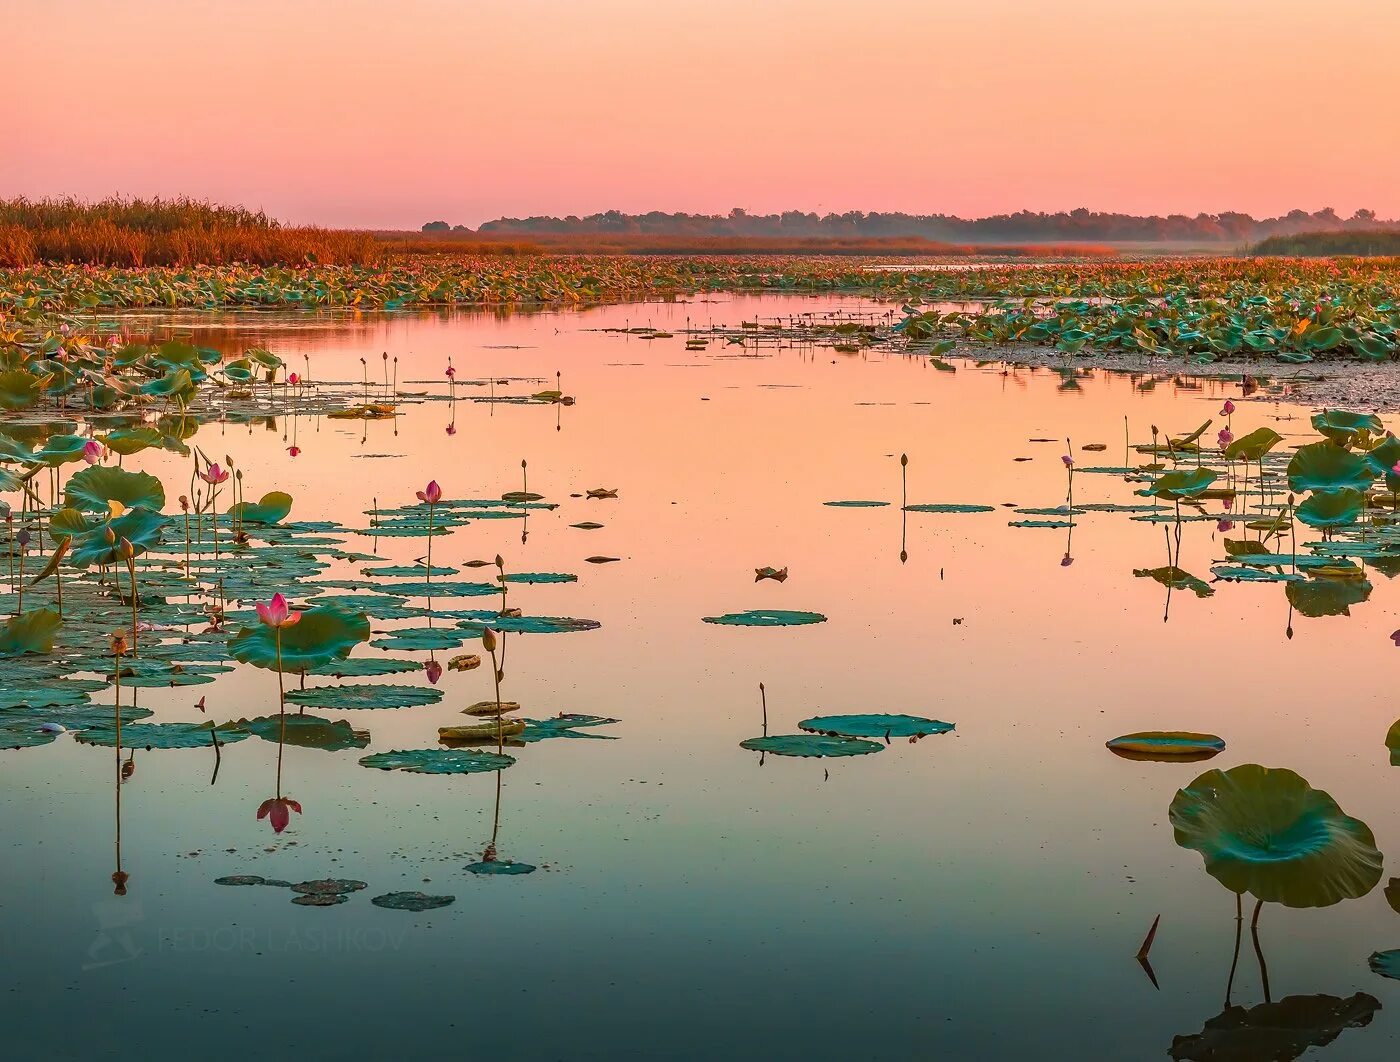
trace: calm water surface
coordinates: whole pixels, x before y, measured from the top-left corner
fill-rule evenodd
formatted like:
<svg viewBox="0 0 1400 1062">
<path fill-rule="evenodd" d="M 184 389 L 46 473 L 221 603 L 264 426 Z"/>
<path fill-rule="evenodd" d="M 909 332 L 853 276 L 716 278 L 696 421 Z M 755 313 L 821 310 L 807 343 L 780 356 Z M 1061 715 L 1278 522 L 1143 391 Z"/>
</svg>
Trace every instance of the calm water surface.
<svg viewBox="0 0 1400 1062">
<path fill-rule="evenodd" d="M 295 495 L 294 517 L 363 526 L 371 504 L 404 505 L 433 477 L 450 497 L 492 497 L 520 487 L 520 461 L 556 509 L 519 520 L 479 521 L 433 543 L 438 564 L 503 555 L 508 570 L 576 572 L 578 583 L 515 587 L 510 602 L 528 613 L 596 618 L 599 631 L 511 637 L 503 693 L 537 717 L 571 711 L 618 718 L 607 739 L 533 743 L 501 778 L 499 854 L 539 866 L 527 877 L 466 874 L 492 834 L 496 776 L 434 777 L 363 769 L 359 752 L 287 748 L 281 787 L 305 808 L 280 837 L 254 814 L 274 789 L 276 745 L 252 740 L 227 747 L 215 786 L 208 750 L 139 752 L 121 801 L 126 897 L 115 897 L 113 752 L 72 741 L 0 755 L 0 1009 L 8 1057 L 387 1057 L 1152 1059 L 1221 1011 L 1234 943 L 1234 900 L 1173 837 L 1166 813 L 1174 793 L 1207 766 L 1120 760 L 1102 746 L 1116 734 L 1153 729 L 1217 732 L 1229 745 L 1209 768 L 1251 762 L 1293 768 L 1371 826 L 1382 852 L 1400 852 L 1400 770 L 1389 766 L 1383 737 L 1397 714 L 1396 586 L 1376 572 L 1372 597 L 1346 617 L 1291 616 L 1282 585 L 1219 584 L 1208 600 L 1166 588 L 1132 570 L 1166 564 L 1162 527 L 1110 512 L 1081 515 L 1074 530 L 1009 528 L 1007 504 L 1050 507 L 1064 501 L 1063 438 L 1072 438 L 1080 464 L 1121 464 L 1126 414 L 1135 443 L 1155 424 L 1180 435 L 1236 398 L 1235 434 L 1269 423 L 1295 443 L 1311 437 L 1305 408 L 1240 401 L 1238 384 L 1021 371 L 788 347 L 684 349 L 683 337 L 648 341 L 599 330 L 628 324 L 675 328 L 833 308 L 884 313 L 888 306 L 768 297 L 540 314 L 141 316 L 132 331 L 183 331 L 233 352 L 264 345 L 317 378 L 356 379 L 389 351 L 404 389 L 437 391 L 449 355 L 461 379 L 539 378 L 500 387 L 521 394 L 561 381 L 573 407 L 429 402 L 380 424 L 304 419 L 294 425 L 203 426 L 195 442 L 247 470 L 249 496 L 279 488 Z M 1333 1060 L 1397 1057 L 1400 985 L 1369 972 L 1367 955 L 1400 945 L 1400 920 L 1381 890 L 1325 910 L 1265 909 L 1261 932 L 1272 996 L 1374 994 L 1383 1009 L 1318 1052 Z M 815 713 L 908 712 L 955 722 L 954 733 L 846 760 L 761 759 L 738 743 L 761 732 L 760 681 L 774 734 Z M 442 677 L 443 703 L 391 711 L 321 712 L 371 731 L 370 751 L 431 747 L 464 705 L 492 696 L 489 667 Z M 198 696 L 220 720 L 276 711 L 275 675 L 242 669 L 207 686 L 139 692 L 159 721 L 199 720 Z M 365 880 L 369 888 L 336 908 L 296 907 L 284 889 L 216 886 L 228 874 Z M 713 626 L 700 617 L 755 608 L 817 610 L 828 623 L 772 629 Z M 1181 567 L 1205 577 L 1224 550 L 1211 522 L 1185 525 Z M 998 505 L 994 513 L 901 516 L 899 453 L 909 453 L 908 501 Z M 426 915 L 376 908 L 369 896 L 415 889 L 458 899 Z M 1135 500 L 1120 476 L 1078 475 L 1075 502 Z M 1251 1006 L 1265 998 L 1247 933 L 1232 1001 Z M 131 461 L 183 492 L 188 462 L 144 454 Z M 381 539 L 377 555 L 404 564 L 423 554 L 424 539 Z M 1156 915 L 1155 988 L 1132 958 Z M 883 510 L 823 507 L 836 499 L 890 500 Z M 753 582 L 763 565 L 791 569 L 787 583 Z M 618 488 L 617 501 L 570 497 L 595 487 Z M 375 681 L 427 683 L 421 673 Z"/>
</svg>

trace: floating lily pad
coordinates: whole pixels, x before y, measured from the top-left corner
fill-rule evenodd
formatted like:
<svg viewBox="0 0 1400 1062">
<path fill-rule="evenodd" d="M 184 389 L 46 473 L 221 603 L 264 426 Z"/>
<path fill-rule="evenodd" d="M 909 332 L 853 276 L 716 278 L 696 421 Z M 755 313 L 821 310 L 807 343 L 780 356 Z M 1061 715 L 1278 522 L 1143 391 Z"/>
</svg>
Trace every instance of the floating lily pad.
<svg viewBox="0 0 1400 1062">
<path fill-rule="evenodd" d="M 1008 522 L 1008 527 L 1017 528 L 1062 529 L 1067 529 L 1074 526 L 1073 522 L 1049 519 L 1033 519 Z"/>
<path fill-rule="evenodd" d="M 121 729 L 121 740 L 123 747 L 153 750 L 174 750 L 212 747 L 213 740 L 210 723 L 124 723 Z M 115 748 L 117 741 L 117 730 L 110 722 L 85 728 L 77 734 L 77 740 L 85 744 Z M 228 722 L 213 728 L 221 745 L 242 741 L 251 735 L 236 723 Z"/>
<path fill-rule="evenodd" d="M 326 907 L 333 906 L 348 902 L 350 896 L 345 893 L 314 893 L 295 896 L 292 900 L 293 904 L 300 906 L 309 906 Z"/>
<path fill-rule="evenodd" d="M 400 651 L 429 651 L 455 649 L 467 639 L 459 628 L 406 628 L 389 632 L 384 636 L 373 640 L 370 644 L 378 649 Z"/>
<path fill-rule="evenodd" d="M 591 530 L 602 529 L 604 525 L 595 521 L 585 521 L 569 525 L 575 529 Z"/>
<path fill-rule="evenodd" d="M 308 707 L 342 709 L 387 709 L 413 707 L 437 703 L 443 699 L 442 691 L 424 687 L 387 684 L 353 684 L 349 685 L 322 686 L 288 691 L 286 697 L 287 703 Z"/>
<path fill-rule="evenodd" d="M 823 504 L 829 507 L 852 508 L 863 508 L 884 507 L 892 504 L 886 501 L 864 500 L 839 500 L 824 502 Z"/>
<path fill-rule="evenodd" d="M 455 902 L 455 896 L 433 896 L 418 892 L 395 892 L 373 897 L 370 902 L 374 905 L 386 909 L 407 911 L 419 913 L 444 907 Z"/>
<path fill-rule="evenodd" d="M 1197 761 L 1213 757 L 1225 748 L 1225 741 L 1214 735 L 1185 732 L 1139 732 L 1118 737 L 1106 742 L 1106 747 L 1125 758 L 1160 761 Z"/>
<path fill-rule="evenodd" d="M 456 618 L 461 620 L 460 627 L 478 635 L 487 626 L 500 632 L 550 634 L 588 631 L 600 628 L 601 624 L 596 620 L 568 617 L 528 616 L 502 616 L 492 613 L 480 612 L 475 614 L 455 613 Z"/>
<path fill-rule="evenodd" d="M 497 860 L 483 861 L 467 865 L 464 869 L 468 872 L 481 876 L 515 876 L 533 873 L 537 868 L 533 865 L 516 861 L 495 859 Z"/>
<path fill-rule="evenodd" d="M 814 612 L 771 609 L 758 609 L 712 617 L 704 617 L 703 622 L 719 625 L 748 626 L 764 627 L 806 625 L 826 622 L 827 616 Z"/>
<path fill-rule="evenodd" d="M 1175 566 L 1166 566 L 1152 569 L 1135 569 L 1133 573 L 1135 577 L 1150 578 L 1171 589 L 1191 590 L 1198 598 L 1211 597 L 1215 591 L 1208 583 Z"/>
<path fill-rule="evenodd" d="M 516 737 L 520 742 L 529 743 L 554 738 L 584 738 L 606 740 L 615 740 L 611 735 L 584 733 L 578 731 L 618 723 L 617 719 L 587 715 L 569 713 L 543 720 L 524 719 L 525 729 Z"/>
<path fill-rule="evenodd" d="M 214 884 L 225 886 L 260 886 L 266 884 L 266 878 L 256 875 L 231 875 L 215 879 Z"/>
<path fill-rule="evenodd" d="M 488 772 L 503 769 L 516 763 L 514 757 L 493 752 L 464 749 L 426 749 L 422 750 L 404 750 L 378 753 L 363 758 L 359 761 L 362 766 L 385 770 L 394 770 L 422 774 L 463 774 Z"/>
<path fill-rule="evenodd" d="M 291 886 L 291 890 L 299 894 L 311 896 L 344 895 L 363 890 L 367 888 L 367 883 L 351 879 L 319 879 L 298 883 Z"/>
<path fill-rule="evenodd" d="M 836 757 L 862 755 L 881 751 L 885 747 L 881 743 L 863 738 L 831 736 L 815 734 L 800 734 L 751 738 L 740 742 L 740 748 L 781 756 L 802 757 Z"/>
<path fill-rule="evenodd" d="M 449 577 L 459 573 L 459 569 L 453 567 L 435 566 L 429 571 L 425 565 L 391 565 L 374 568 L 365 568 L 360 570 L 363 575 L 374 578 L 409 579 L 424 579 L 430 574 L 434 577 Z"/>
<path fill-rule="evenodd" d="M 507 583 L 530 584 L 548 584 L 571 583 L 577 581 L 578 576 L 573 574 L 553 572 L 512 572 L 505 575 L 503 580 Z"/>
<path fill-rule="evenodd" d="M 1388 978 L 1400 980 L 1400 948 L 1382 952 L 1375 952 L 1369 957 L 1368 962 L 1370 969 L 1375 973 Z"/>
<path fill-rule="evenodd" d="M 903 506 L 905 512 L 955 514 L 978 513 L 995 511 L 995 507 L 991 506 L 971 504 L 942 503 L 923 503 Z"/>
<path fill-rule="evenodd" d="M 278 715 L 239 720 L 238 725 L 253 735 L 271 742 L 283 741 L 286 745 L 332 751 L 367 747 L 370 737 L 368 731 L 357 730 L 344 720 L 334 721 L 315 716 L 288 713 L 284 716 Z"/>
<path fill-rule="evenodd" d="M 852 714 L 814 717 L 800 721 L 797 725 L 802 730 L 824 735 L 867 738 L 907 738 L 942 734 L 955 730 L 955 724 L 904 714 Z"/>
<path fill-rule="evenodd" d="M 422 671 L 422 664 L 416 661 L 381 657 L 356 657 L 331 662 L 304 670 L 307 675 L 312 675 L 342 678 L 376 677 Z"/>
</svg>

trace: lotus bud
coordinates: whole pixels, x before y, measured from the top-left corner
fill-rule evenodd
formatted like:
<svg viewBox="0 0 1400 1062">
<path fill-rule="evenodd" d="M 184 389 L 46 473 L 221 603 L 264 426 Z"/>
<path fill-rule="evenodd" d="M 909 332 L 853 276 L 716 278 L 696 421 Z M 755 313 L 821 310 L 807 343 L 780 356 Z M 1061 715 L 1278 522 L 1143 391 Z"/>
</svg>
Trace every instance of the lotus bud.
<svg viewBox="0 0 1400 1062">
<path fill-rule="evenodd" d="M 900 462 L 902 467 L 907 467 L 908 463 L 908 459 L 907 454 L 901 454 Z"/>
<path fill-rule="evenodd" d="M 110 640 L 109 644 L 112 651 L 115 655 L 119 656 L 125 653 L 127 648 L 126 638 L 124 630 L 117 630 L 113 634 Z"/>
<path fill-rule="evenodd" d="M 133 545 L 128 538 L 122 537 L 117 544 L 116 549 L 116 554 L 120 559 L 129 562 L 134 559 L 135 553 Z"/>
<path fill-rule="evenodd" d="M 491 628 L 485 627 L 482 633 L 482 640 L 483 648 L 489 653 L 494 653 L 497 646 L 497 640 L 495 632 Z"/>
<path fill-rule="evenodd" d="M 114 884 L 114 894 L 118 896 L 126 896 L 126 885 L 130 877 L 126 872 L 118 870 L 112 874 L 111 879 Z"/>
<path fill-rule="evenodd" d="M 116 542 L 116 536 L 114 531 L 109 525 L 104 528 L 104 536 L 106 543 L 110 546 L 115 546 Z"/>
<path fill-rule="evenodd" d="M 183 511 L 189 512 L 190 502 L 188 496 L 181 495 L 179 498 L 179 503 Z"/>
<path fill-rule="evenodd" d="M 28 529 L 23 528 L 17 533 L 16 540 L 21 548 L 26 548 L 29 544 L 31 540 L 31 536 Z"/>
<path fill-rule="evenodd" d="M 501 555 L 497 554 L 495 558 L 495 564 L 498 568 L 503 570 L 504 563 Z"/>
</svg>

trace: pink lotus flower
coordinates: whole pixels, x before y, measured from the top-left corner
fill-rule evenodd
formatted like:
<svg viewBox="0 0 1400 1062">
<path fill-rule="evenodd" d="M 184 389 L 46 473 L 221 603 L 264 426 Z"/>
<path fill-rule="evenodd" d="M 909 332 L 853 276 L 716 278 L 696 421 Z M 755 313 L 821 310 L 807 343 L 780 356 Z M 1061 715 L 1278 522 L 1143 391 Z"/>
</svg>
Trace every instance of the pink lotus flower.
<svg viewBox="0 0 1400 1062">
<path fill-rule="evenodd" d="M 291 610 L 284 596 L 280 593 L 275 593 L 269 603 L 258 602 L 255 607 L 260 622 L 268 626 L 278 629 L 292 626 L 299 622 L 302 617 L 302 613 Z"/>
<path fill-rule="evenodd" d="M 216 485 L 225 482 L 229 477 L 229 472 L 224 470 L 219 464 L 215 463 L 209 465 L 204 471 L 199 473 L 199 477 L 207 483 L 211 485 Z"/>
<path fill-rule="evenodd" d="M 300 383 L 300 377 L 298 373 L 293 372 L 288 375 L 288 381 L 289 385 L 296 386 Z"/>
<path fill-rule="evenodd" d="M 1221 429 L 1218 433 L 1218 440 L 1220 448 L 1224 448 L 1230 444 L 1234 438 L 1232 432 L 1228 429 Z"/>
<path fill-rule="evenodd" d="M 1231 415 L 1235 410 L 1235 406 L 1231 400 L 1227 399 L 1223 404 L 1220 415 L 1225 416 Z"/>
<path fill-rule="evenodd" d="M 1392 474 L 1400 475 L 1400 461 L 1398 461 L 1390 470 Z"/>
<path fill-rule="evenodd" d="M 1231 531 L 1235 526 L 1233 521 L 1228 519 L 1223 519 L 1217 522 L 1216 529 L 1218 533 L 1225 533 Z"/>
<path fill-rule="evenodd" d="M 1070 553 L 1067 552 L 1063 557 L 1060 563 L 1060 567 L 1067 567 L 1073 565 L 1073 558 Z"/>
<path fill-rule="evenodd" d="M 90 440 L 84 445 L 82 453 L 83 460 L 89 465 L 95 465 L 101 460 L 104 448 L 101 443 L 94 440 Z"/>
<path fill-rule="evenodd" d="M 455 368 L 450 365 L 446 369 L 445 373 L 448 379 L 451 380 L 455 379 L 456 372 Z"/>
<path fill-rule="evenodd" d="M 295 445 L 287 447 L 287 451 L 291 457 L 295 458 L 301 453 L 301 449 Z"/>
<path fill-rule="evenodd" d="M 1062 456 L 1062 461 L 1066 468 L 1073 469 L 1073 457 L 1067 454 Z"/>
<path fill-rule="evenodd" d="M 449 436 L 455 436 L 456 432 L 455 424 L 449 424 L 446 429 L 446 434 Z"/>
<path fill-rule="evenodd" d="M 301 804 L 292 798 L 276 797 L 265 801 L 260 805 L 256 817 L 260 821 L 265 818 L 269 820 L 276 834 L 281 834 L 289 824 L 291 810 L 301 814 L 302 810 Z"/>
<path fill-rule="evenodd" d="M 425 489 L 416 493 L 417 499 L 430 505 L 434 505 L 439 502 L 442 496 L 441 488 L 435 480 L 429 483 Z"/>
<path fill-rule="evenodd" d="M 441 664 L 434 660 L 430 660 L 425 663 L 425 672 L 430 684 L 436 685 L 440 680 L 443 670 Z"/>
<path fill-rule="evenodd" d="M 1400 647 L 1400 630 L 1397 630 L 1391 635 L 1392 641 L 1397 645 L 1395 646 Z"/>
</svg>

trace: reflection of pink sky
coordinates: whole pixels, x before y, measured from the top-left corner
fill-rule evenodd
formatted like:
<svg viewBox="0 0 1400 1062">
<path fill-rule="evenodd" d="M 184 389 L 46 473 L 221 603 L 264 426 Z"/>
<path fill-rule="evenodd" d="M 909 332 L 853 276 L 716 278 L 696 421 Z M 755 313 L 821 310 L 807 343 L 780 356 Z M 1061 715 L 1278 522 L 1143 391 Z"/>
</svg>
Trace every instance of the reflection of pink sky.
<svg viewBox="0 0 1400 1062">
<path fill-rule="evenodd" d="M 632 210 L 898 209 L 971 215 L 1020 208 L 1278 212 L 1301 206 L 1399 213 L 1400 133 L 1383 111 L 1395 96 L 1394 48 L 1400 36 L 1400 8 L 1367 0 L 1245 0 L 1144 5 L 1102 0 L 879 1 L 854 8 L 834 0 L 677 0 L 663 5 L 641 0 L 512 0 L 303 3 L 56 0 L 7 25 L 7 83 L 21 87 L 0 165 L 0 194 L 188 193 L 262 207 L 289 220 L 409 228 L 435 217 L 472 224 L 500 215 Z"/>
</svg>

